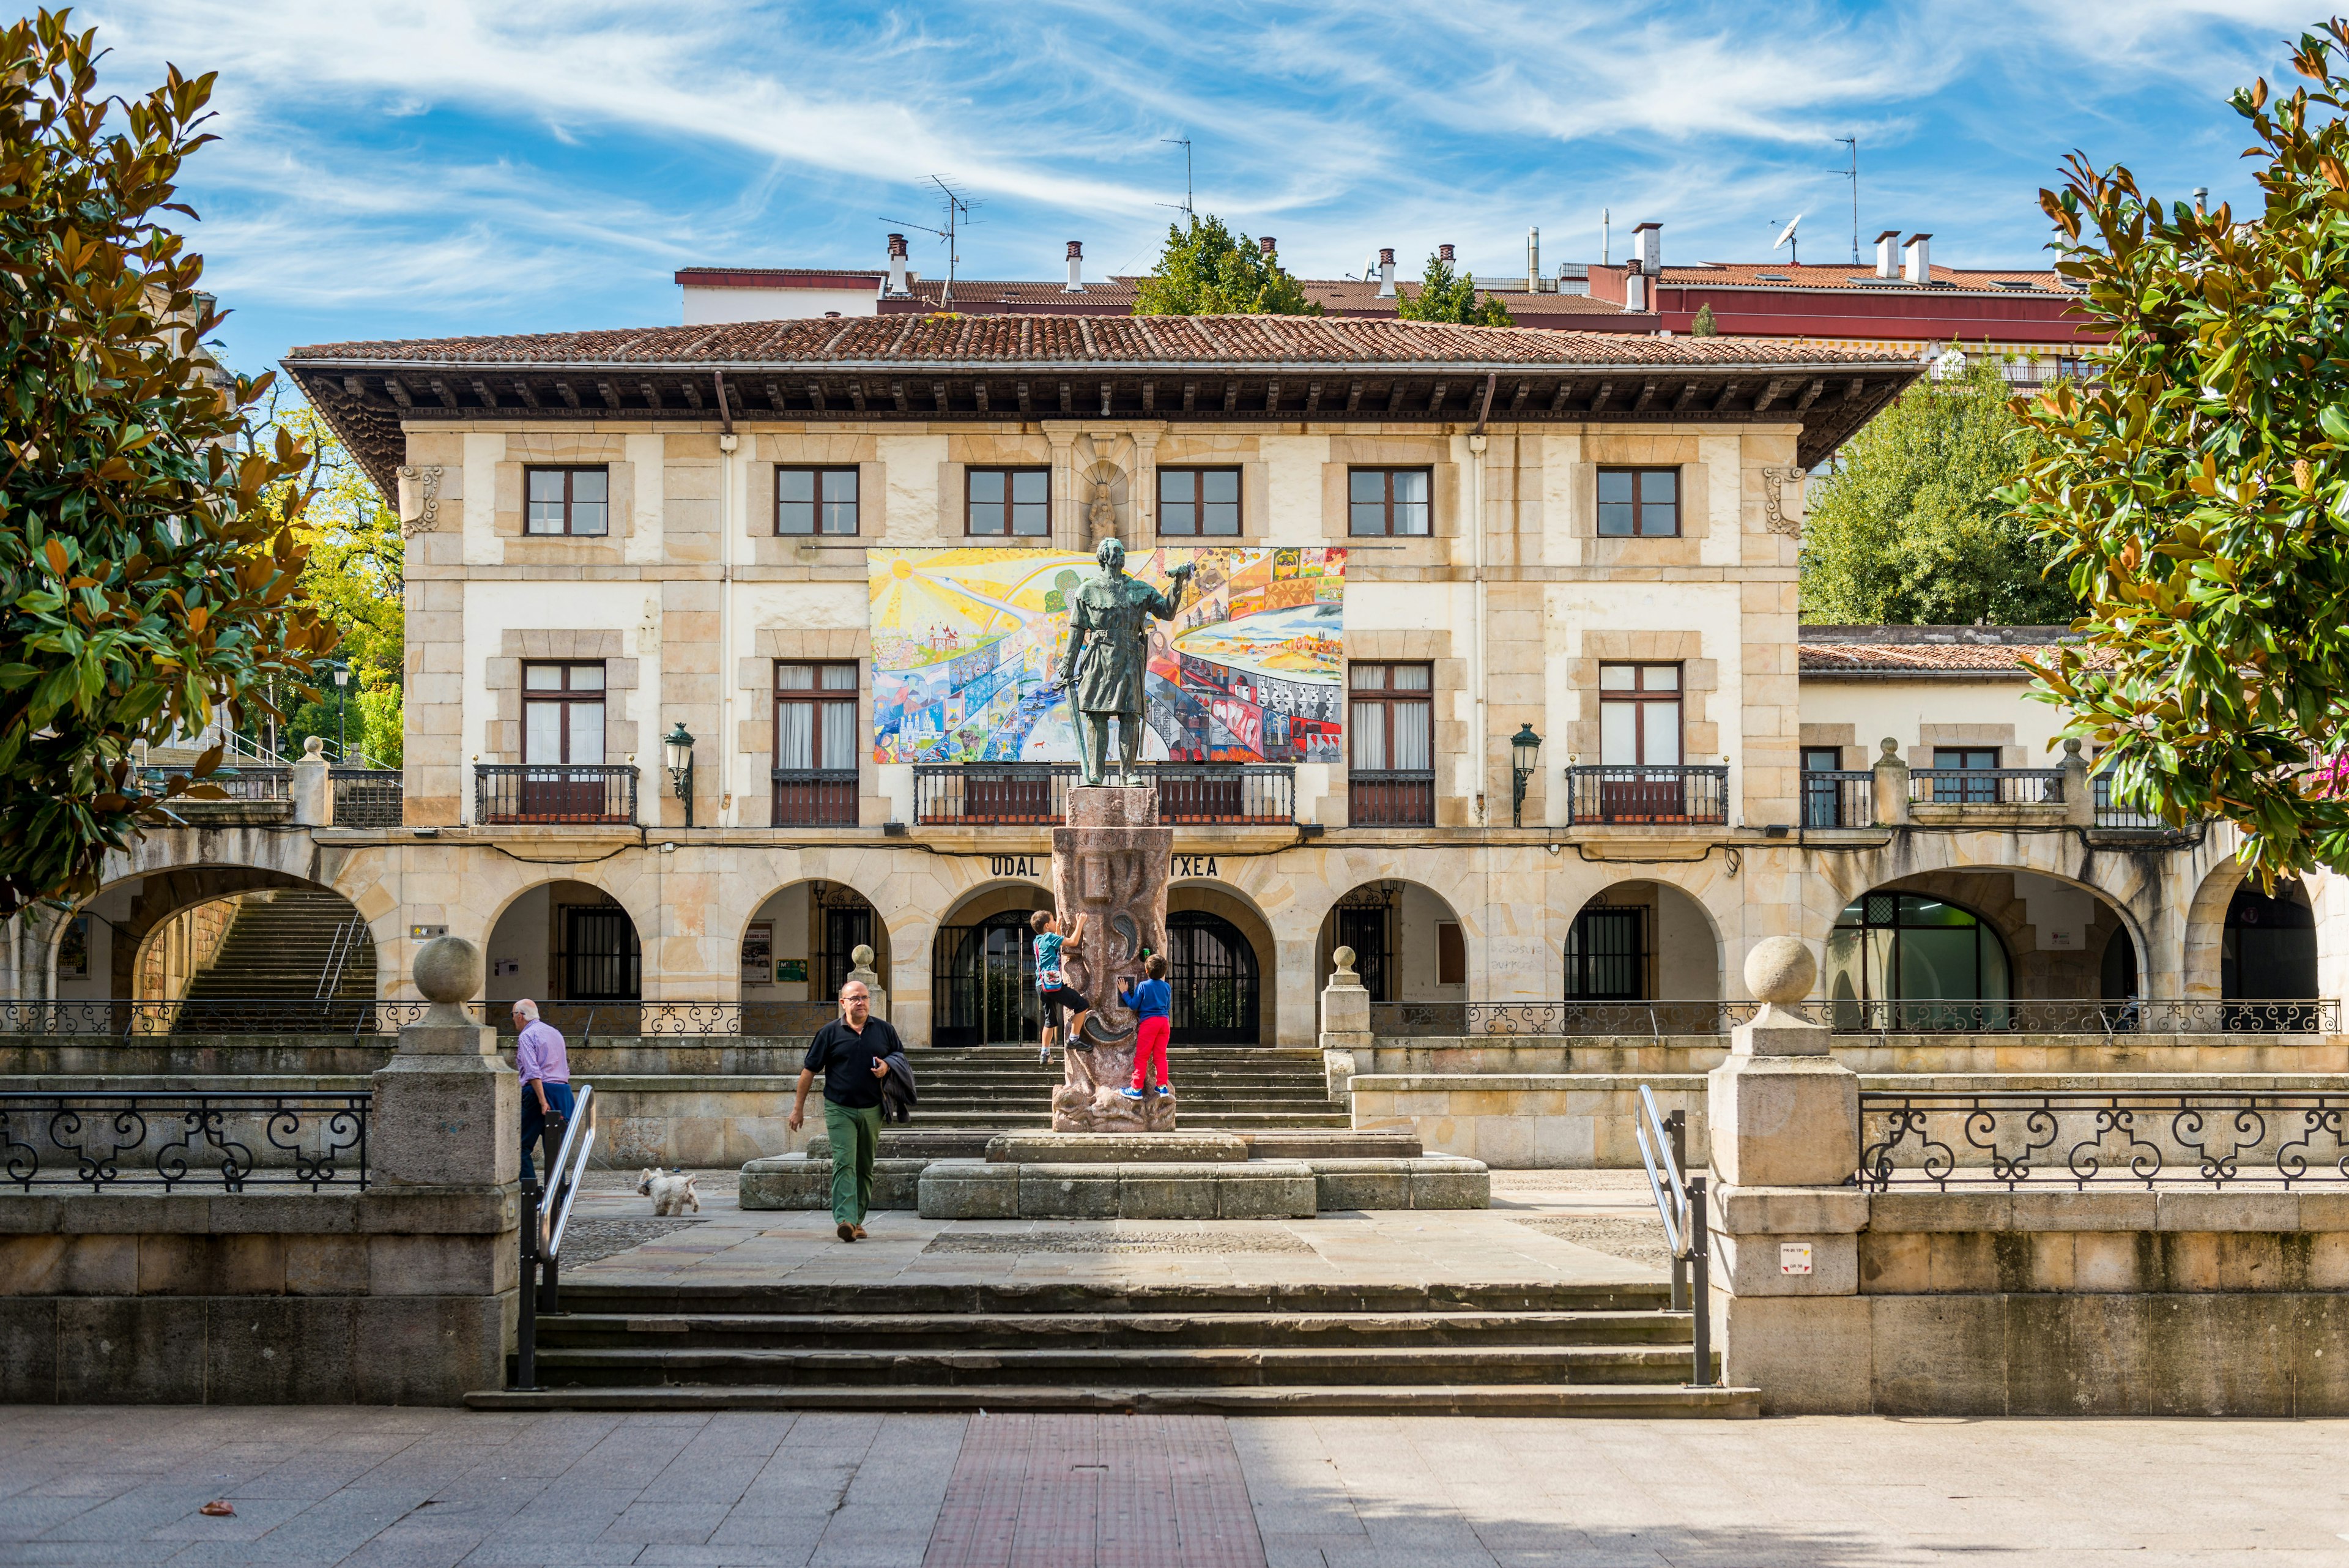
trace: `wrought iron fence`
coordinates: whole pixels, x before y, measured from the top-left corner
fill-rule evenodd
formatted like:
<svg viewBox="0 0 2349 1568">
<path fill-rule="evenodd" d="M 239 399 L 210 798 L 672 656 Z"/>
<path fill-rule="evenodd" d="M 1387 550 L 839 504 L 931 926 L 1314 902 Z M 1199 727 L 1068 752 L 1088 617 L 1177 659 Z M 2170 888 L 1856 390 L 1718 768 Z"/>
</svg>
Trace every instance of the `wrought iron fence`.
<svg viewBox="0 0 2349 1568">
<path fill-rule="evenodd" d="M 251 1186 L 367 1187 L 370 1092 L 267 1092 L 187 1093 L 73 1091 L 0 1093 L 0 1180 L 27 1191 L 39 1187 L 160 1187 L 167 1190 L 216 1183 L 233 1194 Z"/>
<path fill-rule="evenodd" d="M 1802 824 L 1806 828 L 1823 829 L 1862 828 L 1875 825 L 1874 774 L 1872 770 L 1806 770 L 1800 774 L 1802 795 Z"/>
<path fill-rule="evenodd" d="M 1727 768 L 1726 764 L 1681 765 L 1583 765 L 1566 768 L 1570 823 L 1607 825 L 1718 825 L 1727 823 Z"/>
<path fill-rule="evenodd" d="M 431 1003 L 419 999 L 326 999 L 263 998 L 143 1001 L 97 999 L 67 1001 L 0 1001 L 0 1035 L 133 1040 L 174 1035 L 388 1035 L 421 1020 Z M 838 1014 L 833 1002 L 677 1001 L 541 1002 L 540 1015 L 576 1044 L 595 1037 L 787 1035 L 808 1034 Z M 510 1005 L 502 1000 L 463 1003 L 468 1017 L 514 1033 Z"/>
<path fill-rule="evenodd" d="M 291 767 L 269 764 L 222 765 L 204 777 L 190 779 L 193 786 L 214 785 L 223 792 L 227 799 L 239 802 L 284 803 L 290 800 Z M 150 765 L 135 771 L 142 789 L 160 790 L 171 777 L 190 774 L 190 768 Z M 209 803 L 203 797 L 186 801 L 188 805 L 201 806 Z"/>
<path fill-rule="evenodd" d="M 2339 1000 L 2228 1001 L 2214 999 L 2054 999 L 1993 1001 L 1807 1001 L 1782 1010 L 1844 1033 L 1974 1033 L 2074 1034 L 2337 1033 L 2342 1026 Z M 1373 1033 L 1399 1037 L 1464 1036 L 1652 1036 L 1723 1033 L 1752 1018 L 1758 1004 L 1749 1001 L 1629 1000 L 1374 1002 L 1371 1009 Z"/>
<path fill-rule="evenodd" d="M 1991 769 L 1929 768 L 1910 770 L 1910 799 L 1913 804 L 2013 805 L 2063 803 L 2063 774 L 2060 769 Z"/>
<path fill-rule="evenodd" d="M 1350 770 L 1349 776 L 1349 826 L 1360 827 L 1397 826 L 1432 826 L 1434 823 L 1434 773 L 1431 770 Z"/>
<path fill-rule="evenodd" d="M 2164 830 L 2168 826 L 2158 814 L 2116 801 L 2112 793 L 2113 779 L 2109 774 L 2099 774 L 2093 777 L 2095 825 L 2101 828 Z"/>
<path fill-rule="evenodd" d="M 1081 775 L 1076 764 L 1005 763 L 932 765 L 921 763 L 915 768 L 916 824 L 926 825 L 1050 825 L 1064 821 L 1067 791 Z"/>
<path fill-rule="evenodd" d="M 1152 771 L 1157 799 L 1158 820 L 1163 824 L 1211 824 L 1286 826 L 1294 821 L 1294 769 L 1283 764 L 1167 763 L 1157 764 Z"/>
<path fill-rule="evenodd" d="M 400 826 L 404 819 L 404 774 L 397 770 L 335 767 L 330 770 L 336 826 L 342 827 L 378 828 Z"/>
<path fill-rule="evenodd" d="M 853 826 L 857 825 L 860 775 L 858 770 L 802 769 L 771 769 L 772 792 L 771 823 L 775 826 Z"/>
<path fill-rule="evenodd" d="M 638 770 L 632 765 L 533 764 L 476 764 L 476 822 L 491 825 L 545 824 L 634 825 L 636 821 Z"/>
<path fill-rule="evenodd" d="M 2017 1188 L 2023 1185 L 2195 1185 L 2276 1184 L 2349 1180 L 2349 1147 L 2342 1135 L 2349 1092 L 2022 1092 L 1911 1094 L 1861 1091 L 1861 1150 L 1856 1183 L 1877 1191 L 1899 1185 Z"/>
</svg>

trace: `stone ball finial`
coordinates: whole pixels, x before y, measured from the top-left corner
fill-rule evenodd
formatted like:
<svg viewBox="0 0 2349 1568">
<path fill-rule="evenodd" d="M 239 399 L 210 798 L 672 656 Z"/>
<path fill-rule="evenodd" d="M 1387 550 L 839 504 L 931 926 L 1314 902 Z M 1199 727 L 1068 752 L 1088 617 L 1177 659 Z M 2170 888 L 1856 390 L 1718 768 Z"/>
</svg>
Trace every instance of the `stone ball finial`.
<svg viewBox="0 0 2349 1568">
<path fill-rule="evenodd" d="M 412 972 L 417 988 L 429 1001 L 441 1003 L 460 1003 L 471 1000 L 481 985 L 483 972 L 481 951 L 468 940 L 453 936 L 440 936 L 429 940 L 417 951 Z"/>
<path fill-rule="evenodd" d="M 1780 936 L 1764 940 L 1751 950 L 1743 968 L 1746 983 L 1757 1001 L 1771 1004 L 1792 1004 L 1808 998 L 1817 976 L 1817 962 L 1808 947 L 1797 938 Z"/>
<path fill-rule="evenodd" d="M 852 969 L 868 971 L 873 969 L 875 957 L 874 950 L 868 944 L 858 944 L 851 950 Z"/>
<path fill-rule="evenodd" d="M 314 735 L 305 738 L 304 742 L 305 761 L 314 761 L 322 760 L 321 756 L 323 742 L 321 737 Z"/>
<path fill-rule="evenodd" d="M 2062 748 L 2067 757 L 2080 755 L 2082 749 L 2082 742 L 2077 737 L 2066 737 L 2062 743 Z"/>
<path fill-rule="evenodd" d="M 1881 749 L 1884 759 L 1897 760 L 1899 744 L 1896 737 L 1885 737 L 1881 742 Z"/>
<path fill-rule="evenodd" d="M 1350 946 L 1342 945 L 1336 948 L 1332 954 L 1333 964 L 1338 970 L 1352 971 L 1358 955 Z"/>
</svg>

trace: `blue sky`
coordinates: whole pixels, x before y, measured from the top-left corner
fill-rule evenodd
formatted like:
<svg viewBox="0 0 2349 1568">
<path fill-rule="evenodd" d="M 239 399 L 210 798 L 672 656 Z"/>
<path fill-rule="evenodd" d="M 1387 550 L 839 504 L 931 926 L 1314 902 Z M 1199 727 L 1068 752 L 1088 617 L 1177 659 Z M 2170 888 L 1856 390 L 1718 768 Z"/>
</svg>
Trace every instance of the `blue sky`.
<svg viewBox="0 0 2349 1568">
<path fill-rule="evenodd" d="M 1667 260 L 1754 259 L 1798 211 L 1808 260 L 1849 256 L 1852 216 L 1838 135 L 1859 137 L 1861 243 L 1884 227 L 1931 231 L 1937 262 L 2013 265 L 2041 255 L 2047 231 L 2034 197 L 2072 148 L 2132 166 L 2148 189 L 2181 197 L 2197 183 L 2242 204 L 2246 133 L 2222 95 L 2258 73 L 2288 77 L 2282 40 L 2321 15 L 2306 5 L 2125 0 L 1864 5 L 1626 4 L 1270 5 L 664 4 L 110 0 L 79 11 L 114 49 L 108 86 L 141 88 L 169 62 L 219 73 L 217 133 L 184 182 L 211 285 L 236 312 L 224 333 L 231 363 L 257 370 L 295 343 L 674 323 L 679 265 L 882 265 L 885 232 L 938 219 L 924 177 L 946 173 L 978 205 L 961 248 L 964 275 L 1055 277 L 1066 238 L 1085 241 L 1089 275 L 1146 269 L 1184 187 L 1179 136 L 1194 140 L 1197 204 L 1252 234 L 1278 235 L 1285 263 L 1313 276 L 1357 272 L 1379 245 L 1393 245 L 1409 272 L 1443 240 L 1483 275 L 1522 270 L 1526 227 L 1541 226 L 1546 263 L 1599 258 L 1601 209 L 1612 210 L 1618 260 L 1632 223 L 1664 222 Z M 942 274 L 942 246 L 916 233 L 915 265 Z"/>
</svg>

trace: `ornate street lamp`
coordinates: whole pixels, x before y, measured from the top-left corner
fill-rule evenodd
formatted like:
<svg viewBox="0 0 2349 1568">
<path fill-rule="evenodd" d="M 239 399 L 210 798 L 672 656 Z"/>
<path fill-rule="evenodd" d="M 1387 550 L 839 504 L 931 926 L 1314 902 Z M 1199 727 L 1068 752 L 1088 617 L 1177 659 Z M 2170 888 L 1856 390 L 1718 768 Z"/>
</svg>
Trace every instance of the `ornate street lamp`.
<svg viewBox="0 0 2349 1568">
<path fill-rule="evenodd" d="M 1527 782 L 1537 769 L 1538 750 L 1544 742 L 1526 721 L 1511 741 L 1513 759 L 1513 826 L 1522 827 L 1522 808 L 1526 793 Z"/>
<path fill-rule="evenodd" d="M 672 783 L 673 793 L 684 805 L 686 828 L 693 826 L 693 783 L 695 738 L 690 735 L 680 720 L 663 742 L 666 766 Z"/>
<path fill-rule="evenodd" d="M 332 671 L 337 690 L 337 749 L 336 760 L 338 765 L 345 763 L 347 757 L 346 722 L 347 701 L 347 688 L 350 678 L 349 664 L 346 661 L 336 666 Z"/>
</svg>

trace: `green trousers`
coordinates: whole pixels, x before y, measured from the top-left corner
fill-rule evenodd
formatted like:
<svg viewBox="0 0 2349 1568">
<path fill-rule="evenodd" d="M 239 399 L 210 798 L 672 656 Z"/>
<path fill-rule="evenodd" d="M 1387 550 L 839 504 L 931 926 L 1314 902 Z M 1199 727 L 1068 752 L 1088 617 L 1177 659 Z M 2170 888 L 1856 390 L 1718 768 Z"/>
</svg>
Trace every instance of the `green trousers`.
<svg viewBox="0 0 2349 1568">
<path fill-rule="evenodd" d="M 831 1208 L 834 1222 L 861 1226 L 868 1212 L 872 1195 L 874 1166 L 882 1126 L 882 1107 L 846 1107 L 827 1100 L 823 1107 L 833 1164 Z"/>
</svg>

